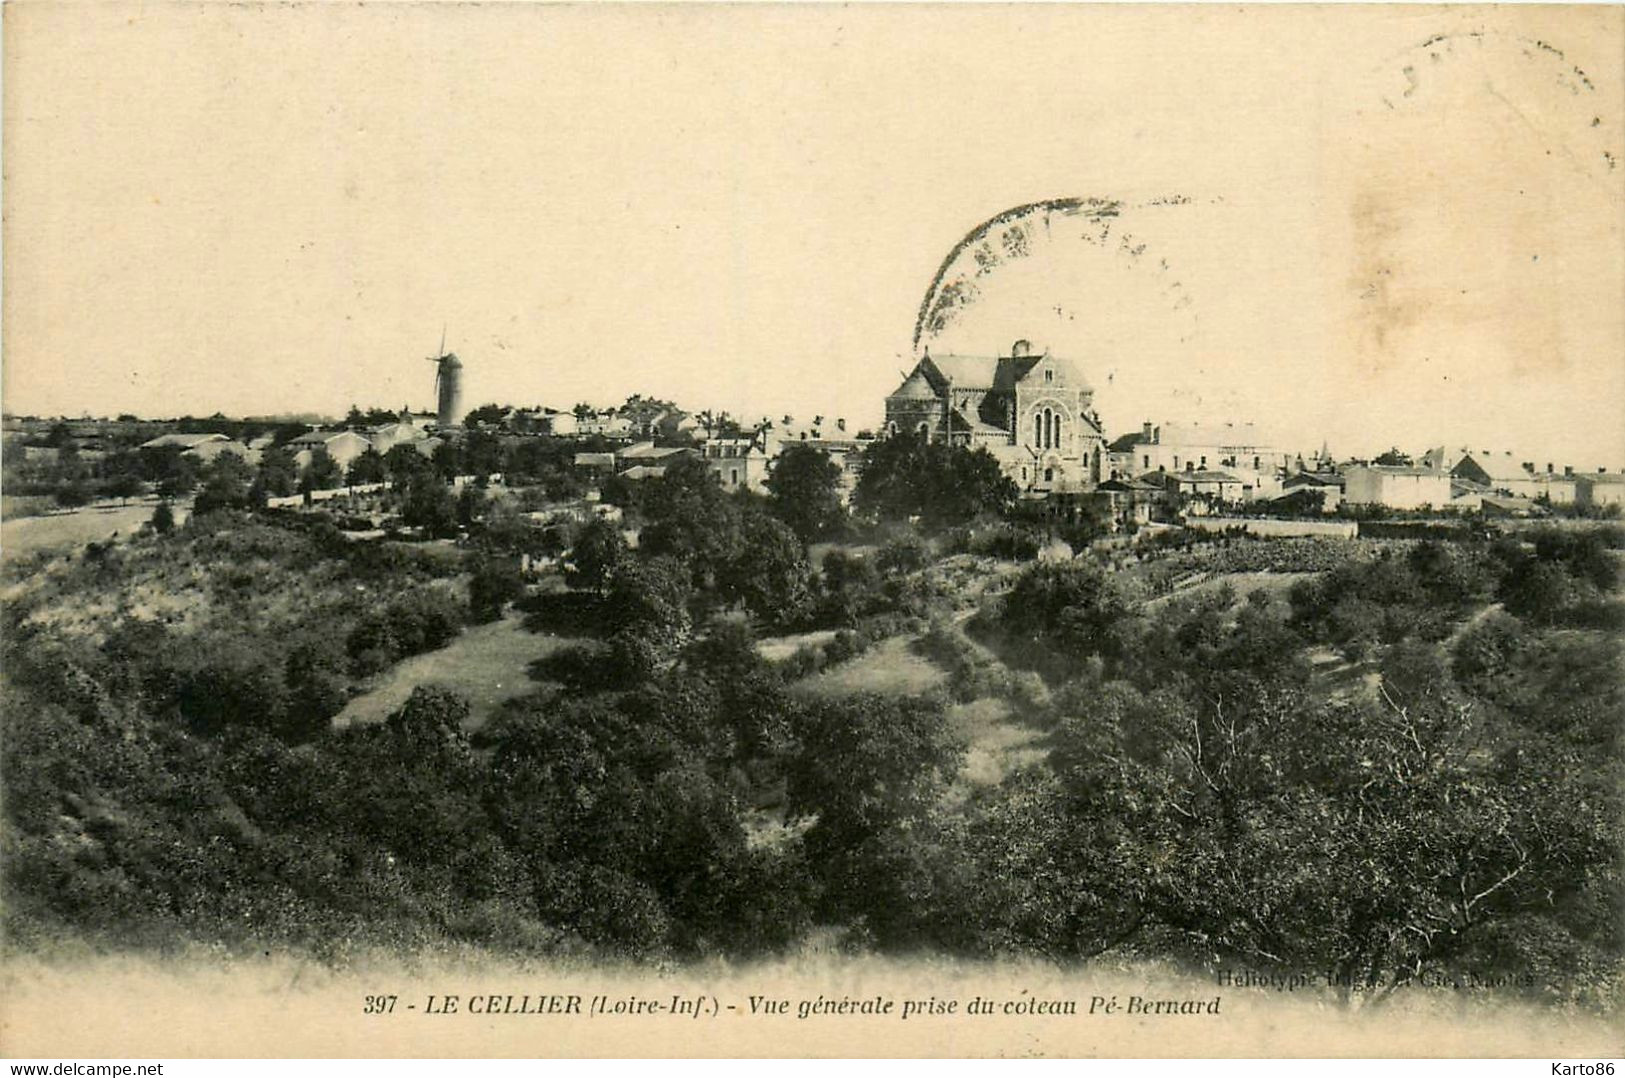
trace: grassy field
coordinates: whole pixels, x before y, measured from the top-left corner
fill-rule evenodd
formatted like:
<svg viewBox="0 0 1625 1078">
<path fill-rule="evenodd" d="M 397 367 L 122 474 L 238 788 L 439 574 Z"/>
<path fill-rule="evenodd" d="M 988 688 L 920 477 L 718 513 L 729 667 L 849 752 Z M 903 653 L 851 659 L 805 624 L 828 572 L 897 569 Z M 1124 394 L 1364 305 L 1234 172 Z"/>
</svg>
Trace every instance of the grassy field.
<svg viewBox="0 0 1625 1078">
<path fill-rule="evenodd" d="M 878 644 L 862 656 L 796 683 L 795 691 L 817 696 L 839 697 L 865 692 L 899 695 L 919 695 L 946 684 L 946 676 L 941 669 L 915 652 L 907 638 L 895 637 Z"/>
<path fill-rule="evenodd" d="M 75 546 L 89 542 L 106 540 L 116 534 L 129 535 L 151 519 L 156 506 L 149 504 L 134 504 L 126 507 L 84 509 L 77 512 L 13 519 L 0 522 L 0 556 L 13 557 L 39 550 Z M 174 509 L 177 524 L 184 522 L 188 510 L 178 504 Z"/>
<path fill-rule="evenodd" d="M 957 796 L 965 796 L 971 787 L 995 785 L 1015 768 L 1043 760 L 1048 751 L 1041 745 L 1042 732 L 1022 722 L 1008 700 L 986 697 L 951 706 L 947 721 L 969 746 L 959 779 Z M 937 665 L 917 652 L 909 637 L 894 637 L 875 646 L 862 656 L 796 683 L 795 691 L 811 696 L 838 697 L 864 692 L 913 697 L 947 685 L 948 675 Z"/>
<path fill-rule="evenodd" d="M 531 663 L 575 642 L 568 639 L 526 630 L 522 613 L 512 612 L 497 622 L 470 627 L 444 648 L 406 659 L 381 675 L 377 684 L 367 693 L 352 700 L 334 719 L 335 726 L 381 721 L 406 702 L 413 689 L 421 685 L 437 685 L 462 695 L 471 705 L 466 728 L 471 731 L 482 726 L 503 703 L 538 687 L 527 671 Z"/>
<path fill-rule="evenodd" d="M 967 740 L 969 748 L 959 779 L 968 786 L 997 786 L 1012 770 L 1044 760 L 1048 751 L 1040 742 L 1041 732 L 1020 722 L 1008 701 L 989 697 L 955 705 L 949 710 L 949 719 L 956 731 Z"/>
<path fill-rule="evenodd" d="M 757 652 L 763 658 L 769 661 L 781 661 L 788 658 L 803 646 L 823 646 L 836 636 L 836 630 L 817 630 L 811 632 L 775 637 L 763 638 L 757 642 Z"/>
</svg>

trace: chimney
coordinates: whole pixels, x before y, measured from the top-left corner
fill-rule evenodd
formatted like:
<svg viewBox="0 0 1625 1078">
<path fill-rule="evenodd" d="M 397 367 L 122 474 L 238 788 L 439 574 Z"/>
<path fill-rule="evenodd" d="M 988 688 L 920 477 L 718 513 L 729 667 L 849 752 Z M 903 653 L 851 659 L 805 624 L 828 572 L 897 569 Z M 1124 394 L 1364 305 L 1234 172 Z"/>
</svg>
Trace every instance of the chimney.
<svg viewBox="0 0 1625 1078">
<path fill-rule="evenodd" d="M 842 417 L 838 417 L 836 421 L 837 430 L 844 433 L 846 430 L 846 420 Z"/>
<path fill-rule="evenodd" d="M 1550 475 L 1554 474 L 1554 464 L 1551 462 L 1546 462 L 1546 474 Z"/>
<path fill-rule="evenodd" d="M 1565 464 L 1563 473 L 1565 477 L 1569 477 L 1573 475 L 1573 467 Z"/>
<path fill-rule="evenodd" d="M 787 414 L 782 417 L 782 422 L 784 426 L 788 427 L 793 424 L 793 417 Z"/>
<path fill-rule="evenodd" d="M 1185 464 L 1185 470 L 1188 474 L 1194 472 L 1194 462 L 1187 460 Z"/>
<path fill-rule="evenodd" d="M 1147 421 L 1142 424 L 1142 440 L 1148 443 L 1152 441 L 1153 435 L 1153 426 L 1151 422 Z"/>
</svg>

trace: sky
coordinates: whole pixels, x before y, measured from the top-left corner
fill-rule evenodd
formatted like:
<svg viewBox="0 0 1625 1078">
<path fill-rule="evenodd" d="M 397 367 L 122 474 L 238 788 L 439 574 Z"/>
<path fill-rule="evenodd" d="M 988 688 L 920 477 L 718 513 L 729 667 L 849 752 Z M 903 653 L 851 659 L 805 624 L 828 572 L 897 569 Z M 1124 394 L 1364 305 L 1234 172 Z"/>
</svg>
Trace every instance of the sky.
<svg viewBox="0 0 1625 1078">
<path fill-rule="evenodd" d="M 1338 455 L 1467 445 L 1584 467 L 1625 465 L 1625 8 L 1211 7 L 300 5 L 7 5 L 5 12 L 3 407 L 26 414 L 267 414 L 430 403 L 440 335 L 465 363 L 468 404 L 613 404 L 634 391 L 744 416 L 839 416 L 869 426 L 922 349 L 992 354 L 1023 337 L 1072 359 L 1090 380 L 1109 435 L 1164 421 L 1253 421 L 1288 448 L 1330 447 Z M 963 238 L 1016 206 L 1079 198 L 1104 212 L 1018 215 L 950 258 Z M 915 322 L 937 279 L 965 298 L 917 339 Z"/>
</svg>

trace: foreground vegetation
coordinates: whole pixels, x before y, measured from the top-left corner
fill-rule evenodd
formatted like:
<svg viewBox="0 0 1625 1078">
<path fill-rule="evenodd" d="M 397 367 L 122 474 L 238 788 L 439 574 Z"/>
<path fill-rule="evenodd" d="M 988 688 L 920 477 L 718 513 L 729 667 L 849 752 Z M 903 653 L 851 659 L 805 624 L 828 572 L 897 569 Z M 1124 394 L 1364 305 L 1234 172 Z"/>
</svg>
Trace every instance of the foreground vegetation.
<svg viewBox="0 0 1625 1078">
<path fill-rule="evenodd" d="M 293 946 L 335 961 L 364 946 L 683 958 L 781 954 L 816 932 L 858 949 L 1084 960 L 1104 953 L 1325 975 L 1368 999 L 1438 975 L 1470 977 L 1542 998 L 1612 1008 L 1621 982 L 1621 661 L 1618 534 L 1604 529 L 1530 532 L 1494 542 L 1215 541 L 1199 548 L 1073 556 L 971 462 L 899 455 L 896 469 L 935 469 L 944 499 L 919 505 L 900 479 L 861 490 L 867 554 L 838 547 L 813 566 L 805 543 L 854 527 L 824 501 L 724 495 L 696 465 L 619 496 L 638 538 L 601 519 L 544 542 L 566 549 L 563 586 L 521 593 L 512 559 L 539 538 L 495 505 L 452 506 L 471 533 L 463 545 L 352 540 L 309 516 L 249 515 L 223 504 L 167 534 L 5 569 L 5 924 L 12 941 L 41 947 L 62 933 L 118 945 Z M 434 650 L 516 600 L 527 625 L 577 642 L 538 650 L 532 685 L 471 732 L 466 699 L 423 685 L 385 720 L 333 729 L 331 717 L 405 656 Z M 1021 742 L 1023 765 L 964 784 L 966 715 L 1015 717 L 1042 736 Z M 875 647 L 906 648 L 941 673 L 877 693 L 843 664 Z M 1239 597 L 1221 584 L 1185 597 L 1173 585 L 1191 571 L 1308 573 L 1290 589 Z M 777 663 L 758 653 L 758 633 L 834 631 Z M 1355 675 L 1356 691 L 1330 691 L 1309 665 L 1322 651 Z"/>
</svg>

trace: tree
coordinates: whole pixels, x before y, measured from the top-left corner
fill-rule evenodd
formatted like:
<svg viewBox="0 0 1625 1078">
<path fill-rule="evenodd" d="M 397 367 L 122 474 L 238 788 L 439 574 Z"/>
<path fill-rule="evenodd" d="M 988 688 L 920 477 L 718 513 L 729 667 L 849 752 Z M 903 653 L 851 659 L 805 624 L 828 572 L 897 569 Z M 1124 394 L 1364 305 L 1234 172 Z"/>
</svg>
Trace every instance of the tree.
<svg viewBox="0 0 1625 1078">
<path fill-rule="evenodd" d="M 108 486 L 108 493 L 120 499 L 121 505 L 127 504 L 128 499 L 139 496 L 145 492 L 145 486 L 139 475 L 132 471 L 121 471 L 114 475 Z"/>
<path fill-rule="evenodd" d="M 917 434 L 899 432 L 876 442 L 865 451 L 863 471 L 853 498 L 860 511 L 885 520 L 905 520 L 916 517 L 932 527 L 942 527 L 966 523 L 980 516 L 1004 514 L 1016 501 L 1019 491 L 986 449 L 930 444 Z"/>
<path fill-rule="evenodd" d="M 484 557 L 475 562 L 469 586 L 471 615 L 476 622 L 488 622 L 497 620 L 508 603 L 523 596 L 524 584 L 515 559 L 503 557 Z"/>
<path fill-rule="evenodd" d="M 166 535 L 172 531 L 175 525 L 173 509 L 171 504 L 167 499 L 160 502 L 155 509 L 151 520 L 151 524 L 155 532 L 160 535 Z"/>
<path fill-rule="evenodd" d="M 140 467 L 145 478 L 158 485 L 158 492 L 161 497 L 172 498 L 189 493 L 196 487 L 198 476 L 198 462 L 195 457 L 184 453 L 176 446 L 142 448 L 139 452 Z"/>
<path fill-rule="evenodd" d="M 632 632 L 655 643 L 661 650 L 671 650 L 685 642 L 692 626 L 688 605 L 691 595 L 688 572 L 679 560 L 668 557 L 626 560 L 613 574 L 606 599 L 606 624 L 613 633 Z"/>
<path fill-rule="evenodd" d="M 1062 564 L 1037 564 L 1023 571 L 1001 603 L 1001 623 L 1008 632 L 1036 643 L 1046 643 L 1072 658 L 1099 655 L 1110 660 L 1125 655 L 1132 610 L 1113 579 L 1092 561 Z"/>
<path fill-rule="evenodd" d="M 567 580 L 572 587 L 592 590 L 603 595 L 617 570 L 631 554 L 619 527 L 607 520 L 598 517 L 585 526 L 577 537 L 569 555 L 565 571 Z"/>
<path fill-rule="evenodd" d="M 351 462 L 347 472 L 346 481 L 350 486 L 382 483 L 388 478 L 388 471 L 383 455 L 379 454 L 376 449 L 370 447 Z"/>
<path fill-rule="evenodd" d="M 75 509 L 87 505 L 91 499 L 90 492 L 84 484 L 77 482 L 70 482 L 57 488 L 54 495 L 56 503 L 61 507 L 67 509 Z"/>
<path fill-rule="evenodd" d="M 222 509 L 241 509 L 250 505 L 249 486 L 238 475 L 228 472 L 210 476 L 196 494 L 193 505 L 193 513 L 198 516 Z"/>
<path fill-rule="evenodd" d="M 512 410 L 511 407 L 492 403 L 473 408 L 464 418 L 464 425 L 472 430 L 487 426 L 495 428 L 503 426 L 505 421 Z"/>
<path fill-rule="evenodd" d="M 840 496 L 841 467 L 831 460 L 828 453 L 813 445 L 797 442 L 785 448 L 774 463 L 767 479 L 770 511 L 790 527 L 803 543 L 810 542 L 837 529 L 846 515 Z"/>
<path fill-rule="evenodd" d="M 453 538 L 458 532 L 457 502 L 445 485 L 434 475 L 421 475 L 408 481 L 402 494 L 401 514 L 403 522 L 409 526 L 421 528 L 426 536 L 432 538 Z"/>
<path fill-rule="evenodd" d="M 961 764 L 966 745 L 952 732 L 940 701 L 865 693 L 847 697 L 815 701 L 791 719 L 796 745 L 786 763 L 788 810 L 794 816 L 816 818 L 806 838 L 816 860 L 837 862 L 900 822 L 927 814 Z"/>
<path fill-rule="evenodd" d="M 741 503 L 727 495 L 702 461 L 686 456 L 672 462 L 660 478 L 645 484 L 640 503 L 648 523 L 640 535 L 640 549 L 656 555 L 669 555 L 686 561 L 697 587 L 712 588 L 741 551 Z"/>
<path fill-rule="evenodd" d="M 718 573 L 719 590 L 725 599 L 741 603 L 755 618 L 772 625 L 790 625 L 808 613 L 811 601 L 811 572 L 803 547 L 789 527 L 779 520 L 757 511 L 744 513 L 738 551 Z"/>
<path fill-rule="evenodd" d="M 324 448 L 319 448 L 314 451 L 302 477 L 301 486 L 304 491 L 334 489 L 343 485 L 343 472 L 339 465 Z"/>
<path fill-rule="evenodd" d="M 493 434 L 478 430 L 472 430 L 465 436 L 462 446 L 462 466 L 465 473 L 483 477 L 503 471 L 504 453 L 501 441 Z"/>
<path fill-rule="evenodd" d="M 284 446 L 272 446 L 262 451 L 258 468 L 258 482 L 267 495 L 280 497 L 292 494 L 298 489 L 300 475 L 298 465 L 292 453 Z"/>
<path fill-rule="evenodd" d="M 483 513 L 488 499 L 476 485 L 468 484 L 458 491 L 455 501 L 458 522 L 465 527 L 474 525 Z"/>
<path fill-rule="evenodd" d="M 402 443 L 391 447 L 384 456 L 384 461 L 390 480 L 398 486 L 404 486 L 416 478 L 433 473 L 434 467 L 428 458 L 413 445 L 409 443 Z"/>
<path fill-rule="evenodd" d="M 446 441 L 435 448 L 431 459 L 435 470 L 443 478 L 448 480 L 467 473 L 462 444 L 455 441 Z"/>
</svg>

